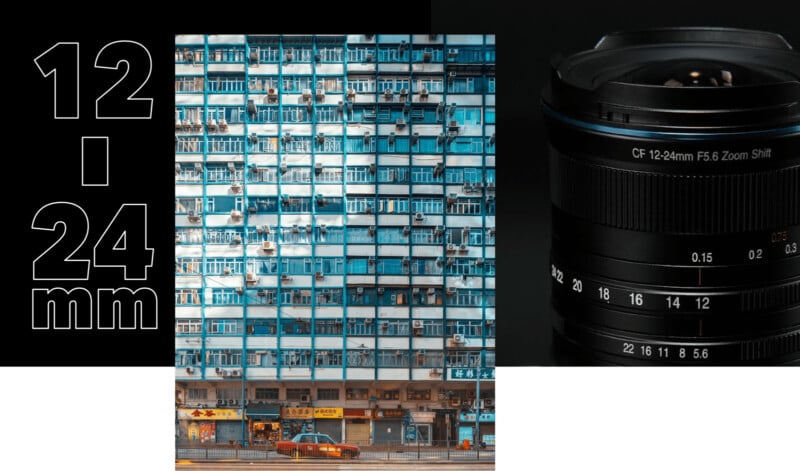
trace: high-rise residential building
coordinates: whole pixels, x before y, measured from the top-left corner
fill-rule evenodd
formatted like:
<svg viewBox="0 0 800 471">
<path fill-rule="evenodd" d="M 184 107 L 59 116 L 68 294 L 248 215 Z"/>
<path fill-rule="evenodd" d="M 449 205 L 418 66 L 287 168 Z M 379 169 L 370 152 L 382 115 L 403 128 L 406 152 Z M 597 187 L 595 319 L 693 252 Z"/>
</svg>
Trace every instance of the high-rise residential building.
<svg viewBox="0 0 800 471">
<path fill-rule="evenodd" d="M 494 442 L 495 284 L 495 44 L 493 35 L 375 35 L 177 35 L 175 65 L 176 391 L 179 441 L 263 443 L 313 429 L 351 443 L 472 441 L 477 418 L 481 442 Z"/>
</svg>

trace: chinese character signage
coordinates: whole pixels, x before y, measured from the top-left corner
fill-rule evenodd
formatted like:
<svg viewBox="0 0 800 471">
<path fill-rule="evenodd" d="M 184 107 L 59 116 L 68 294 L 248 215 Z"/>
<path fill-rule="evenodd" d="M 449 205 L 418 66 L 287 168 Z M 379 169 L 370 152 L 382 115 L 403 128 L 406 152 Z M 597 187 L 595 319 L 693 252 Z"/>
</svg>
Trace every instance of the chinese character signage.
<svg viewBox="0 0 800 471">
<path fill-rule="evenodd" d="M 313 408 L 313 417 L 317 419 L 335 419 L 343 417 L 343 408 Z"/>
<path fill-rule="evenodd" d="M 202 409 L 180 408 L 178 411 L 178 416 L 179 420 L 242 420 L 242 413 L 241 409 Z"/>
</svg>

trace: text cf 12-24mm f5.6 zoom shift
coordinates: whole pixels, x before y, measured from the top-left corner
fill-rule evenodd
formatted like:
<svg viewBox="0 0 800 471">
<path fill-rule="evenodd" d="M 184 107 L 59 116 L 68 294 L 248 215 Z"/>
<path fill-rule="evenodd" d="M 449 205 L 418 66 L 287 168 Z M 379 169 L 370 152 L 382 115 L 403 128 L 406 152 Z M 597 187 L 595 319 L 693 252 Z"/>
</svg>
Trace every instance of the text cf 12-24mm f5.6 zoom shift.
<svg viewBox="0 0 800 471">
<path fill-rule="evenodd" d="M 800 362 L 800 55 L 779 35 L 756 31 L 715 28 L 675 28 L 606 35 L 593 49 L 554 61 L 550 82 L 543 94 L 543 107 L 549 129 L 553 234 L 551 258 L 554 326 L 559 342 L 598 363 L 709 365 L 790 364 Z"/>
</svg>

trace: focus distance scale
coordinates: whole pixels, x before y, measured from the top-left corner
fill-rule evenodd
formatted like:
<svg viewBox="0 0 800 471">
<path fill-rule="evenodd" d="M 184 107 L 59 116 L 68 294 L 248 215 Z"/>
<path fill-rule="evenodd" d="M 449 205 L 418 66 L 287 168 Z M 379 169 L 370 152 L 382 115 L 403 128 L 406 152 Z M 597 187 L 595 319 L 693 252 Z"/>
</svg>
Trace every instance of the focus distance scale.
<svg viewBox="0 0 800 471">
<path fill-rule="evenodd" d="M 551 260 L 554 324 L 559 344 L 585 362 L 607 364 L 680 364 L 697 365 L 800 364 L 800 55 L 779 35 L 766 32 L 717 28 L 674 28 L 610 34 L 602 38 L 593 49 L 553 61 L 551 79 L 543 94 L 543 106 L 549 132 L 553 234 Z"/>
</svg>

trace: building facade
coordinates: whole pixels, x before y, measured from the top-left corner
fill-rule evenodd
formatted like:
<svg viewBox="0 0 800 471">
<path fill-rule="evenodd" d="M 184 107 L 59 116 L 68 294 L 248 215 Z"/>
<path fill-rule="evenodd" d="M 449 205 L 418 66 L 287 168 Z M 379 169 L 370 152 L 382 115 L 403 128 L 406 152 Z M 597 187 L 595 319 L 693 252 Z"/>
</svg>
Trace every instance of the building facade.
<svg viewBox="0 0 800 471">
<path fill-rule="evenodd" d="M 495 54 L 494 35 L 178 35 L 175 56 L 176 398 L 179 441 L 263 443 L 308 430 L 327 432 L 336 440 L 358 443 L 454 441 L 477 416 L 493 418 L 495 341 Z M 480 440 L 493 442 L 494 423 L 483 419 Z"/>
</svg>

